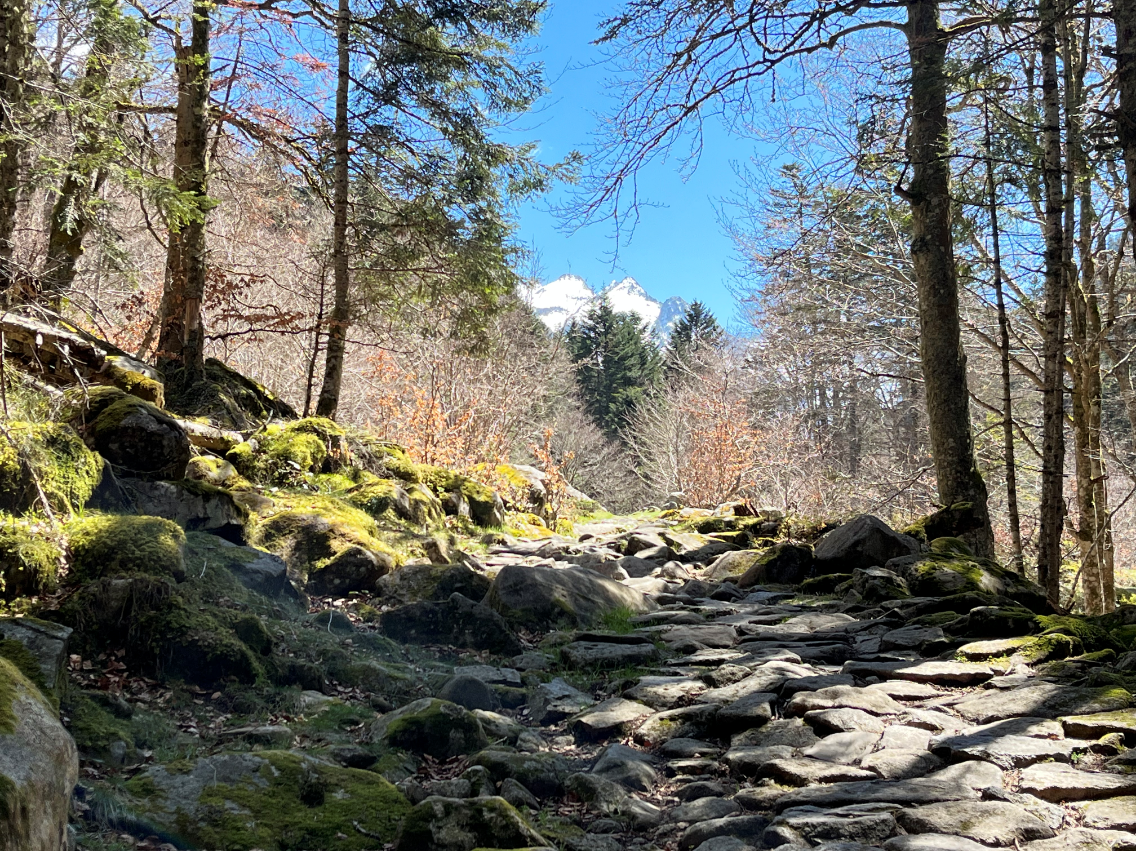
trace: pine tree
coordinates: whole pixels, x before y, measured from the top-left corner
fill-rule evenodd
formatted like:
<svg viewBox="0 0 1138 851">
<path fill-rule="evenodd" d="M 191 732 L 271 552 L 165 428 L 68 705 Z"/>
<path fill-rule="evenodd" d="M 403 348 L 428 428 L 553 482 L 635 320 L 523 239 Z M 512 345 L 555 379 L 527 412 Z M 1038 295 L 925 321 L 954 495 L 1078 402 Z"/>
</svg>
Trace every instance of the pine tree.
<svg viewBox="0 0 1138 851">
<path fill-rule="evenodd" d="M 669 376 L 680 374 L 692 371 L 699 353 L 719 348 L 723 344 L 724 334 L 723 330 L 715 318 L 700 301 L 692 302 L 673 328 L 665 352 L 665 368 Z"/>
<path fill-rule="evenodd" d="M 647 330 L 635 314 L 615 312 L 605 297 L 590 309 L 581 323 L 574 322 L 567 331 L 569 356 L 575 366 L 577 383 L 587 411 L 599 428 L 612 437 L 619 437 L 634 410 L 660 382 L 662 369 L 661 356 L 649 338 Z"/>
</svg>

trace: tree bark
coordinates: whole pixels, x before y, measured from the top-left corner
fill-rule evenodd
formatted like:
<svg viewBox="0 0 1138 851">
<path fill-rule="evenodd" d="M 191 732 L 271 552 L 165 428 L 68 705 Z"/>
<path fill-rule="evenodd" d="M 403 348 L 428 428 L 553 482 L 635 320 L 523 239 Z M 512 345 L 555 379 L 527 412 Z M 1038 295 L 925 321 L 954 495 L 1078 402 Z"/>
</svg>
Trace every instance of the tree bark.
<svg viewBox="0 0 1138 851">
<path fill-rule="evenodd" d="M 336 96 L 334 134 L 332 263 L 333 269 L 333 305 L 329 320 L 323 381 L 316 408 L 317 416 L 334 417 L 338 408 L 342 383 L 347 333 L 351 321 L 348 232 L 349 180 L 349 143 L 348 102 L 350 79 L 349 31 L 350 25 L 350 0 L 339 0 L 337 23 L 337 44 L 338 72 Z"/>
<path fill-rule="evenodd" d="M 984 115 L 985 165 L 992 247 L 993 277 L 999 332 L 999 349 L 1001 369 L 1002 423 L 1008 521 L 1012 547 L 1011 567 L 1019 574 L 1024 574 L 1023 548 L 1018 503 L 1014 431 L 1010 367 L 1010 337 L 1003 285 L 1003 277 L 997 198 L 997 186 L 992 151 L 988 95 L 985 94 Z"/>
<path fill-rule="evenodd" d="M 1063 353 L 1066 270 L 1065 258 L 1063 169 L 1057 53 L 1058 10 L 1054 0 L 1039 0 L 1040 21 L 1041 91 L 1043 114 L 1044 258 L 1043 365 L 1043 422 L 1039 546 L 1037 566 L 1038 581 L 1045 589 L 1050 603 L 1059 604 L 1059 573 L 1061 562 L 1061 539 L 1064 523 L 1064 461 L 1065 455 L 1063 389 Z"/>
<path fill-rule="evenodd" d="M 979 555 L 994 556 L 994 542 L 987 502 L 987 489 L 975 461 L 967 385 L 966 358 L 961 344 L 957 271 L 953 247 L 947 109 L 947 85 L 944 71 L 947 37 L 940 25 L 938 0 L 914 0 L 908 4 L 907 32 L 911 70 L 910 117 L 908 156 L 914 172 L 907 193 L 912 209 L 912 258 L 917 285 L 920 328 L 920 354 L 925 383 L 930 439 L 940 501 L 946 506 L 970 502 L 977 527 L 964 535 Z"/>
<path fill-rule="evenodd" d="M 158 365 L 163 370 L 168 387 L 187 389 L 204 377 L 204 333 L 201 312 L 206 280 L 206 224 L 210 203 L 207 195 L 209 126 L 208 111 L 210 88 L 210 3 L 194 2 L 191 14 L 191 39 L 188 47 L 179 41 L 174 47 L 178 89 L 176 111 L 173 178 L 175 185 L 188 209 L 171 218 L 161 325 L 158 347 Z"/>
<path fill-rule="evenodd" d="M 1117 83 L 1119 94 L 1119 105 L 1116 113 L 1117 129 L 1122 149 L 1128 188 L 1129 225 L 1133 234 L 1135 223 L 1135 166 L 1136 124 L 1135 112 L 1136 94 L 1135 71 L 1135 0 L 1115 0 L 1113 11 L 1116 34 Z M 1133 254 L 1133 242 L 1130 247 Z"/>
<path fill-rule="evenodd" d="M 91 198 L 98 192 L 105 175 L 102 168 L 92 168 L 87 164 L 101 152 L 105 143 L 107 113 L 97 105 L 108 83 L 115 45 L 109 29 L 114 23 L 105 19 L 105 7 L 100 7 L 95 14 L 104 16 L 102 20 L 96 19 L 97 33 L 86 62 L 85 75 L 78 88 L 77 97 L 84 104 L 79 120 L 80 132 L 49 220 L 48 246 L 42 276 L 42 292 L 50 307 L 58 312 L 64 295 L 72 289 L 78 260 L 82 253 L 84 240 L 94 224 L 89 207 Z"/>
<path fill-rule="evenodd" d="M 0 5 L 0 299 L 10 298 L 18 274 L 14 264 L 14 235 L 20 188 L 20 165 L 25 145 L 19 128 L 19 115 L 24 103 L 25 78 L 31 58 L 34 35 L 29 0 L 4 0 Z"/>
</svg>

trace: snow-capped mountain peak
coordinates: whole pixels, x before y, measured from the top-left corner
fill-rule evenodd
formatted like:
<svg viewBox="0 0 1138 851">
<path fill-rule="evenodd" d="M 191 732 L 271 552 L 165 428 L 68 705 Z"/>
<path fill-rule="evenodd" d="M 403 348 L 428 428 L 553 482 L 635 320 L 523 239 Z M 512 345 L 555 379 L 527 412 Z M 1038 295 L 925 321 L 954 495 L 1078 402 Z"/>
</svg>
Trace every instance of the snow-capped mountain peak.
<svg viewBox="0 0 1138 851">
<path fill-rule="evenodd" d="M 593 303 L 606 296 L 615 311 L 635 314 L 647 325 L 652 336 L 660 346 L 665 344 L 675 323 L 687 309 L 687 302 L 675 295 L 662 303 L 650 296 L 634 278 L 628 277 L 611 283 L 598 293 L 593 291 L 583 279 L 574 275 L 564 275 L 546 284 L 533 287 L 525 293 L 525 297 L 538 316 L 551 330 L 559 331 L 573 320 L 584 316 Z"/>
</svg>

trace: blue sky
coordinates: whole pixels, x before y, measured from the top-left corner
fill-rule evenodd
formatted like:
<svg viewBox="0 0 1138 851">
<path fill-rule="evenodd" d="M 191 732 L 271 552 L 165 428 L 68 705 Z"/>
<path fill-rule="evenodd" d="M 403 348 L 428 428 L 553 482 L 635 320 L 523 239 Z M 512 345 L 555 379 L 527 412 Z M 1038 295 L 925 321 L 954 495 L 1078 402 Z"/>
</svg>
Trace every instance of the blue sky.
<svg viewBox="0 0 1138 851">
<path fill-rule="evenodd" d="M 654 297 L 661 300 L 673 295 L 704 302 L 725 325 L 734 321 L 736 304 L 727 287 L 737 265 L 731 240 L 723 234 L 716 220 L 717 200 L 732 193 L 737 183 L 730 163 L 748 159 L 752 143 L 732 138 L 718 128 L 709 126 L 703 156 L 697 170 L 685 183 L 675 161 L 652 165 L 640 175 L 641 193 L 662 206 L 645 209 L 629 242 L 620 246 L 615 267 L 612 255 L 617 246 L 610 229 L 602 223 L 568 234 L 562 231 L 549 206 L 568 199 L 566 190 L 557 190 L 538 202 L 525 205 L 520 210 L 519 238 L 537 251 L 543 282 L 568 273 L 579 275 L 595 288 L 626 276 L 632 276 Z M 544 62 L 551 92 L 537 104 L 537 113 L 525 116 L 518 124 L 517 137 L 538 140 L 543 161 L 556 162 L 573 150 L 587 151 L 595 113 L 615 110 L 614 102 L 605 95 L 606 69 L 597 66 L 601 51 L 589 43 L 597 37 L 597 24 L 619 7 L 618 0 L 552 0 L 537 46 L 539 59 Z"/>
</svg>

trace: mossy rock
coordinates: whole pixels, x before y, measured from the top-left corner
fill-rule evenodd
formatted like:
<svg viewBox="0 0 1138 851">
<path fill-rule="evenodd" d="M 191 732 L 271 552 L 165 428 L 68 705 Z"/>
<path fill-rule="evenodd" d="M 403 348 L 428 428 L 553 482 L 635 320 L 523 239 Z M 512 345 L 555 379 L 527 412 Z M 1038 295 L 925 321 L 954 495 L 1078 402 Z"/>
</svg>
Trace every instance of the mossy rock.
<svg viewBox="0 0 1138 851">
<path fill-rule="evenodd" d="M 285 509 L 265 519 L 252 530 L 251 543 L 281 556 L 295 576 L 305 581 L 335 562 L 344 553 L 357 548 L 373 555 L 381 568 L 374 578 L 378 578 L 403 562 L 402 556 L 377 537 L 379 531 L 373 518 L 357 508 L 333 497 L 313 494 L 279 501 Z"/>
<path fill-rule="evenodd" d="M 168 408 L 184 416 L 203 416 L 222 426 L 242 430 L 255 428 L 272 419 L 296 420 L 299 415 L 289 404 L 255 381 L 241 374 L 218 359 L 208 357 L 205 361 L 205 380 L 192 386 L 180 388 L 174 393 L 168 392 Z"/>
<path fill-rule="evenodd" d="M 128 515 L 96 515 L 71 520 L 65 528 L 72 557 L 71 570 L 68 580 L 70 584 L 86 582 L 105 576 L 139 574 L 170 577 L 180 582 L 185 577 L 184 556 L 185 534 L 177 523 L 158 517 Z"/>
<path fill-rule="evenodd" d="M 370 477 L 367 481 L 353 487 L 345 493 L 344 500 L 375 518 L 381 517 L 388 513 L 403 519 L 411 519 L 411 507 L 409 495 L 398 480 L 387 480 Z"/>
<path fill-rule="evenodd" d="M 922 543 L 929 544 L 938 538 L 955 538 L 959 540 L 959 535 L 980 528 L 982 521 L 977 515 L 971 502 L 960 502 L 920 518 L 902 530 L 902 533 L 915 538 Z"/>
<path fill-rule="evenodd" d="M 129 721 L 116 716 L 88 693 L 72 688 L 66 696 L 61 709 L 68 719 L 68 729 L 84 757 L 105 760 L 110 757 L 112 745 L 120 741 L 125 747 L 124 755 L 133 755 L 136 745 Z"/>
<path fill-rule="evenodd" d="M 1035 618 L 1042 635 L 1064 635 L 1071 636 L 1083 650 L 1077 652 L 1091 652 L 1108 649 L 1118 651 L 1124 648 L 1110 632 L 1092 618 L 1069 615 L 1042 615 Z"/>
<path fill-rule="evenodd" d="M 203 455 L 192 458 L 187 466 L 186 479 L 195 481 L 232 491 L 247 491 L 252 489 L 252 484 L 240 474 L 232 464 L 223 458 L 211 455 Z"/>
<path fill-rule="evenodd" d="M 132 359 L 119 356 L 112 355 L 107 357 L 99 378 L 105 383 L 159 407 L 164 407 L 165 401 L 164 386 L 162 382 L 135 367 L 139 364 Z"/>
<path fill-rule="evenodd" d="M 801 593 L 805 595 L 829 595 L 834 594 L 839 586 L 853 578 L 851 573 L 837 573 L 808 578 L 801 583 L 800 588 Z"/>
<path fill-rule="evenodd" d="M 62 536 L 44 520 L 35 516 L 16 518 L 0 511 L 0 598 L 9 601 L 19 597 L 44 594 L 55 590 L 60 569 L 64 562 L 64 553 L 61 544 Z"/>
<path fill-rule="evenodd" d="M 394 851 L 468 851 L 473 848 L 514 849 L 548 847 L 546 840 L 530 827 L 514 807 L 500 797 L 460 799 L 433 796 L 418 804 L 407 816 L 400 830 Z"/>
<path fill-rule="evenodd" d="M 309 475 L 334 472 L 346 463 L 348 457 L 344 431 L 328 418 L 312 417 L 285 424 L 272 424 L 229 451 L 226 457 L 243 476 L 257 483 L 279 485 L 301 482 Z"/>
<path fill-rule="evenodd" d="M 441 498 L 454 494 L 459 496 L 469 507 L 471 520 L 482 526 L 499 527 L 505 524 L 505 505 L 493 489 L 474 480 L 453 471 L 428 465 L 420 465 L 418 469 L 419 481 Z"/>
<path fill-rule="evenodd" d="M 0 510 L 19 514 L 34 509 L 42 509 L 37 482 L 53 512 L 68 513 L 82 508 L 102 479 L 104 464 L 103 459 L 88 448 L 73 428 L 63 423 L 39 424 L 12 422 L 6 425 L 12 440 L 0 440 Z"/>
<path fill-rule="evenodd" d="M 906 579 L 913 596 L 944 597 L 969 593 L 1005 598 L 1038 613 L 1051 611 L 1042 588 L 1028 579 L 1000 566 L 991 560 L 959 553 L 954 542 L 945 539 L 945 552 L 932 552 L 898 558 L 888 562 L 884 567 L 902 575 Z"/>
<path fill-rule="evenodd" d="M 101 387 L 101 393 L 91 393 L 87 399 L 85 410 L 80 409 L 76 421 L 82 423 L 81 430 L 88 444 L 116 468 L 133 477 L 156 480 L 163 479 L 177 480 L 184 477 L 193 450 L 186 431 L 176 419 L 149 402 L 111 387 Z"/>
<path fill-rule="evenodd" d="M 126 783 L 126 790 L 135 798 L 135 810 L 153 824 L 199 847 L 229 851 L 317 849 L 324 851 L 367 851 L 394 839 L 399 825 L 411 806 L 390 783 L 376 773 L 331 765 L 302 754 L 280 751 L 266 751 L 257 753 L 230 753 L 201 758 L 188 766 L 153 766 Z"/>
<path fill-rule="evenodd" d="M 370 733 L 372 740 L 417 754 L 426 754 L 439 760 L 478 752 L 489 744 L 480 722 L 470 711 L 450 702 L 433 698 L 423 698 L 382 716 L 373 726 Z"/>
</svg>

